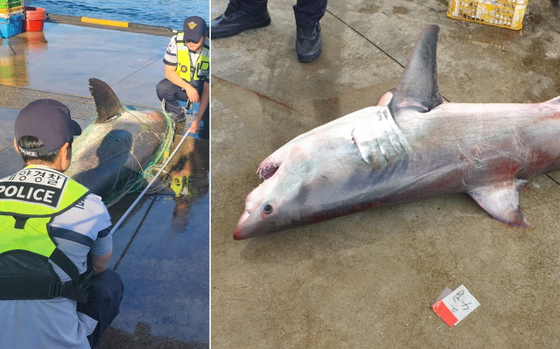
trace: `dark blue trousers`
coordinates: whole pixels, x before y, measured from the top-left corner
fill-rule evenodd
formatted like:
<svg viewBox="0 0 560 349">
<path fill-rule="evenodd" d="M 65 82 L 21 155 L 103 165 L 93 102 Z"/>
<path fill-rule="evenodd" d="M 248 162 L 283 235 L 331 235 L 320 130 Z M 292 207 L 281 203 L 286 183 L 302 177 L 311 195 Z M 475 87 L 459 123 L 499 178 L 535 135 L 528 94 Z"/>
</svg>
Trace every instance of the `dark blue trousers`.
<svg viewBox="0 0 560 349">
<path fill-rule="evenodd" d="M 165 78 L 161 81 L 160 81 L 156 87 L 156 93 L 161 102 L 161 100 L 165 99 L 165 107 L 166 111 L 170 113 L 172 118 L 174 119 L 184 111 L 178 101 L 182 101 L 184 102 L 188 101 L 188 97 L 185 91 Z"/>
<path fill-rule="evenodd" d="M 89 296 L 87 304 L 78 304 L 78 311 L 79 311 L 97 320 L 98 323 L 93 333 L 88 336 L 89 343 L 94 349 L 100 342 L 104 332 L 118 314 L 123 294 L 124 288 L 121 278 L 117 273 L 107 268 L 106 270 L 91 277 L 88 290 Z"/>
<path fill-rule="evenodd" d="M 297 0 L 297 4 L 293 6 L 295 17 L 296 25 L 310 28 L 323 17 L 327 6 L 327 0 Z M 265 13 L 267 9 L 267 0 L 240 0 L 240 9 L 254 15 L 260 15 Z"/>
<path fill-rule="evenodd" d="M 185 91 L 167 79 L 164 79 L 157 84 L 156 90 L 159 100 L 165 99 L 166 103 L 165 109 L 170 113 L 172 118 L 176 117 L 184 111 L 178 101 L 188 102 L 188 98 Z M 209 119 L 210 105 L 209 104 L 201 119 L 203 124 L 198 133 L 199 138 L 209 139 Z M 203 94 L 199 91 L 200 95 Z"/>
</svg>

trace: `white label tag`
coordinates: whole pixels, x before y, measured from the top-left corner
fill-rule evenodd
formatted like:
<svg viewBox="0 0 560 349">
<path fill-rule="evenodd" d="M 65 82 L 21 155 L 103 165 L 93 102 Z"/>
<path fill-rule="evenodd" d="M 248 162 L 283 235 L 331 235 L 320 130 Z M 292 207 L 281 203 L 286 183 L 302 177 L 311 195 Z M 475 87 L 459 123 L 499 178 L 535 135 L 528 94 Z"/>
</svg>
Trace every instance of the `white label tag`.
<svg viewBox="0 0 560 349">
<path fill-rule="evenodd" d="M 462 285 L 442 299 L 433 304 L 432 308 L 436 314 L 446 322 L 449 326 L 453 326 L 458 323 L 478 307 L 480 304 L 468 290 L 464 285 Z"/>
</svg>

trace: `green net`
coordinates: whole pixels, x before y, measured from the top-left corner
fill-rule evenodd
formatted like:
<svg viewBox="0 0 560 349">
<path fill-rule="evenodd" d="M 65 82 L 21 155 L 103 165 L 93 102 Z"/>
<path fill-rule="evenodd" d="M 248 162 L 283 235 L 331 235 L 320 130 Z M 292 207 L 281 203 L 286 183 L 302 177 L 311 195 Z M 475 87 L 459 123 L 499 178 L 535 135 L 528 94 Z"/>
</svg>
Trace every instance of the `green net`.
<svg viewBox="0 0 560 349">
<path fill-rule="evenodd" d="M 170 150 L 172 146 L 174 138 L 174 131 L 175 127 L 174 122 L 164 108 L 161 109 L 167 125 L 166 130 L 162 137 L 161 142 L 158 147 L 152 158 L 140 171 L 137 175 L 131 178 L 120 188 L 111 192 L 107 197 L 103 199 L 107 207 L 112 206 L 126 195 L 128 194 L 142 191 L 145 186 L 157 173 L 160 166 L 169 156 Z"/>
</svg>

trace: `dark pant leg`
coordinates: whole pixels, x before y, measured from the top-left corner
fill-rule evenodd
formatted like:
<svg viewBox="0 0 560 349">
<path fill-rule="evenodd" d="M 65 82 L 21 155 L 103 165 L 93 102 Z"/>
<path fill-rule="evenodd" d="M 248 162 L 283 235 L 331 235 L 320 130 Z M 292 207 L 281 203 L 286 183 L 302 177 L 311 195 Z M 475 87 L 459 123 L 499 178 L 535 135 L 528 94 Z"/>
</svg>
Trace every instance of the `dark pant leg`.
<svg viewBox="0 0 560 349">
<path fill-rule="evenodd" d="M 210 110 L 209 106 L 204 113 L 202 119 L 203 125 L 199 130 L 198 134 L 199 138 L 204 139 L 209 139 L 209 132 L 210 128 L 209 119 L 209 108 Z"/>
<path fill-rule="evenodd" d="M 186 92 L 182 89 L 167 79 L 161 80 L 156 87 L 156 91 L 157 95 L 160 100 L 165 99 L 165 107 L 166 111 L 170 113 L 172 118 L 175 118 L 183 112 L 182 108 L 178 101 L 187 101 L 188 99 Z"/>
<path fill-rule="evenodd" d="M 310 28 L 323 17 L 326 10 L 327 4 L 327 0 L 298 0 L 296 5 L 293 6 L 296 21 L 296 25 Z"/>
<path fill-rule="evenodd" d="M 124 288 L 121 278 L 117 273 L 107 268 L 105 271 L 91 277 L 88 290 L 89 295 L 87 304 L 78 304 L 78 311 L 82 312 L 98 321 L 97 325 L 93 333 L 88 336 L 88 340 L 92 348 L 98 345 L 104 332 L 119 313 L 119 309 L 123 294 Z"/>
<path fill-rule="evenodd" d="M 267 10 L 267 0 L 241 0 L 239 1 L 240 9 L 248 13 L 256 16 L 261 15 L 263 15 Z"/>
</svg>

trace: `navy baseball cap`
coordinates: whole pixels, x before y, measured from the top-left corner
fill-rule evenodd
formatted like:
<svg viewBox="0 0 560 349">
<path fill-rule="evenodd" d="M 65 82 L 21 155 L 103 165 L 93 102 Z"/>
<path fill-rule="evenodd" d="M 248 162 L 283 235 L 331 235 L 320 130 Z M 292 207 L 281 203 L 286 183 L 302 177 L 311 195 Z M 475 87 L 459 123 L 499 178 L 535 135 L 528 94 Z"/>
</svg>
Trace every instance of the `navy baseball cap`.
<svg viewBox="0 0 560 349">
<path fill-rule="evenodd" d="M 186 19 L 183 26 L 184 38 L 185 44 L 188 40 L 198 42 L 202 36 L 206 34 L 207 30 L 207 25 L 205 20 L 197 16 L 193 16 Z"/>
<path fill-rule="evenodd" d="M 45 146 L 38 149 L 22 149 L 26 154 L 37 157 L 37 155 L 51 152 L 59 148 L 67 142 L 72 140 L 74 136 L 81 134 L 81 128 L 79 124 L 71 118 L 69 109 L 63 103 L 50 99 L 41 99 L 30 103 L 20 111 L 15 122 L 14 130 L 17 141 L 23 136 L 34 136 L 43 142 Z"/>
</svg>

